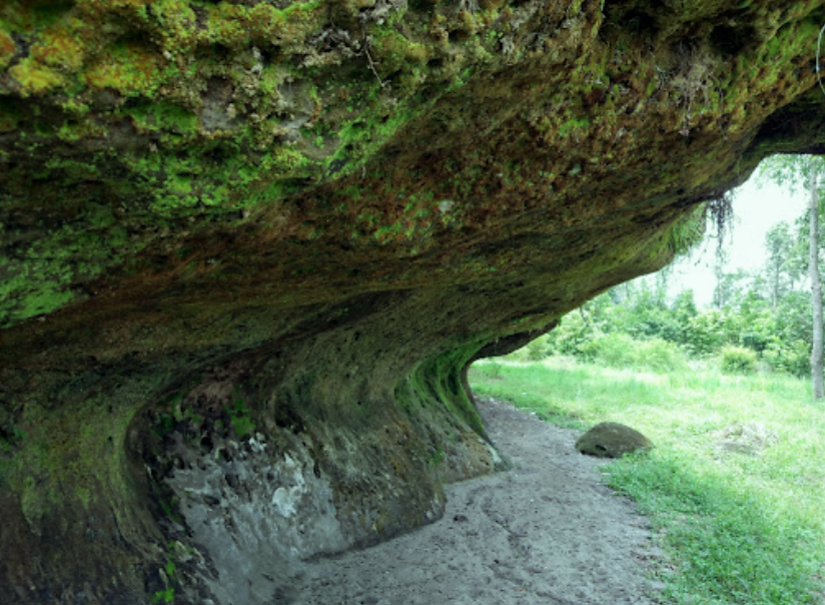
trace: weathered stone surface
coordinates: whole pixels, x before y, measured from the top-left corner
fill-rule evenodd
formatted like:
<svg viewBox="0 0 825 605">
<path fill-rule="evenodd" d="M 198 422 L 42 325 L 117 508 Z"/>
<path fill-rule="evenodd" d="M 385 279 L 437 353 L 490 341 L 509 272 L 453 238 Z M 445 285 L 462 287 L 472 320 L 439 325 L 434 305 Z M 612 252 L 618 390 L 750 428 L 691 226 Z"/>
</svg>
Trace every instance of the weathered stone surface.
<svg viewBox="0 0 825 605">
<path fill-rule="evenodd" d="M 815 40 L 825 15 L 821 2 L 750 1 L 733 5 L 706 0 L 656 6 L 636 0 L 599 2 L 363 0 L 265 1 L 14 0 L 0 4 L 0 514 L 0 592 L 19 603 L 137 603 L 174 589 L 176 603 L 216 601 L 228 559 L 280 560 L 370 543 L 426 522 L 441 510 L 441 483 L 488 471 L 498 464 L 467 394 L 464 373 L 470 360 L 513 347 L 550 328 L 560 315 L 611 285 L 663 266 L 680 244 L 681 220 L 746 177 L 762 157 L 776 151 L 823 151 L 823 106 L 814 75 Z M 248 569 L 249 600 L 287 590 L 278 575 L 267 585 L 257 562 Z M 195 533 L 192 518 L 218 518 L 218 506 L 238 531 Z M 274 513 L 256 546 L 243 521 Z M 318 521 L 318 533 L 301 534 L 304 513 Z"/>
<path fill-rule="evenodd" d="M 622 424 L 613 422 L 603 422 L 592 427 L 577 440 L 575 447 L 581 453 L 593 456 L 607 458 L 619 458 L 626 454 L 651 448 L 652 444 L 643 434 L 632 428 Z"/>
</svg>

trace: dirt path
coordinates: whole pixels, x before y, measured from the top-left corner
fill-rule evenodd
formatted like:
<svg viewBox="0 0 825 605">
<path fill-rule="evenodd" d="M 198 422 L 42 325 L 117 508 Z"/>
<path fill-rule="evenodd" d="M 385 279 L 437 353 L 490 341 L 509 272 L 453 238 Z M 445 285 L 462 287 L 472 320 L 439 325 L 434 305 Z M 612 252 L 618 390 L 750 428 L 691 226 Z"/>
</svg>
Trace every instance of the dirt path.
<svg viewBox="0 0 825 605">
<path fill-rule="evenodd" d="M 652 554 L 646 521 L 628 500 L 618 497 L 599 481 L 599 461 L 580 455 L 573 449 L 577 432 L 555 428 L 507 404 L 485 399 L 478 404 L 491 438 L 513 464 L 513 470 L 449 486 L 447 510 L 442 520 L 415 532 L 365 550 L 309 564 L 302 575 L 300 592 L 290 602 L 305 605 L 648 605 L 642 560 Z"/>
</svg>

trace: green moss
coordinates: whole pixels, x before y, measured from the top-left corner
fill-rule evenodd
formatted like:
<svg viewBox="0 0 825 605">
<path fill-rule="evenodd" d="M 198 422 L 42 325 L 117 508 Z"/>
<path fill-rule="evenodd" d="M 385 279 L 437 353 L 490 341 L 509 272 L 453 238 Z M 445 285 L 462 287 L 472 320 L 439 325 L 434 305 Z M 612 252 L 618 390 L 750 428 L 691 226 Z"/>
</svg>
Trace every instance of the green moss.
<svg viewBox="0 0 825 605">
<path fill-rule="evenodd" d="M 233 407 L 227 410 L 229 415 L 231 425 L 233 430 L 238 438 L 243 439 L 253 434 L 256 429 L 256 425 L 249 416 L 250 411 L 247 407 L 245 401 L 240 397 L 236 395 Z"/>
<path fill-rule="evenodd" d="M 311 68 L 292 75 L 276 62 L 259 65 L 249 45 L 274 46 L 287 57 L 292 47 L 305 54 L 307 37 L 317 34 L 328 20 L 327 4 L 319 0 L 292 4 L 281 11 L 266 3 L 250 6 L 204 2 L 196 15 L 188 1 L 169 0 L 153 3 L 151 12 L 142 5 L 96 0 L 79 4 L 8 6 L 0 9 L 0 62 L 7 61 L 16 48 L 8 32 L 39 29 L 29 56 L 9 70 L 27 96 L 61 92 L 56 102 L 70 118 L 39 128 L 37 146 L 48 145 L 50 136 L 72 145 L 91 139 L 105 140 L 111 133 L 110 126 L 125 118 L 139 136 L 148 137 L 147 149 L 117 154 L 117 160 L 130 169 L 130 178 L 102 169 L 95 159 L 85 163 L 53 157 L 39 168 L 39 179 L 70 184 L 90 180 L 108 184 L 114 196 L 129 195 L 130 221 L 137 224 L 210 213 L 222 217 L 243 207 L 272 203 L 334 171 L 338 179 L 362 167 L 397 131 L 400 126 L 425 112 L 439 97 L 414 108 L 418 100 L 406 97 L 425 82 L 431 47 L 387 26 L 370 25 L 370 50 L 383 75 L 397 70 L 405 80 L 390 93 L 366 68 L 361 82 L 346 79 L 353 96 L 348 104 L 360 113 L 344 122 L 314 121 L 302 133 L 315 150 L 312 160 L 305 145 L 286 145 L 274 139 L 278 134 L 272 120 L 248 120 L 246 114 L 239 116 L 241 128 L 217 134 L 203 131 L 198 113 L 207 78 L 218 77 L 229 81 L 247 105 L 244 111 L 270 115 L 275 111 L 307 110 L 285 81 L 305 79 Z M 1 291 L 4 324 L 55 309 L 76 299 L 69 286 L 80 276 L 97 276 L 118 264 L 118 254 L 108 243 L 122 245 L 127 236 L 123 230 L 97 244 L 83 238 L 86 227 L 99 237 L 95 225 L 84 226 L 82 218 L 56 235 L 64 250 L 31 249 L 15 260 Z M 89 105 L 99 91 L 131 99 L 113 106 L 110 119 Z M 396 222 L 373 235 L 382 242 L 413 234 L 411 226 Z M 21 118 L 17 111 L 0 106 L 0 132 L 16 132 Z M 330 98 L 311 83 L 305 88 L 315 112 L 325 110 Z M 127 19 L 135 31 L 130 35 L 112 36 L 106 22 L 114 17 L 118 23 Z M 231 58 L 199 49 L 231 48 Z M 219 147 L 221 160 L 214 163 L 207 158 Z M 111 162 L 113 153 L 103 153 L 100 161 Z M 394 11 L 391 21 L 400 18 L 404 11 Z M 186 63 L 178 59 L 189 52 Z"/>
<path fill-rule="evenodd" d="M 162 155 L 158 154 L 127 156 L 123 158 L 138 179 L 152 188 L 153 198 L 150 208 L 153 214 L 170 218 L 180 214 L 186 216 L 193 208 L 210 209 L 220 216 L 242 208 L 270 202 L 284 196 L 283 188 L 288 187 L 291 179 L 310 176 L 313 171 L 312 163 L 296 149 L 275 149 L 252 160 L 245 155 L 233 155 L 216 165 L 207 159 L 211 152 L 209 149 L 188 149 L 178 155 Z"/>
<path fill-rule="evenodd" d="M 31 42 L 31 53 L 8 71 L 21 84 L 21 94 L 40 98 L 35 108 L 48 114 L 43 118 L 9 110 L 0 102 L 0 133 L 15 133 L 23 123 L 29 140 L 18 139 L 18 151 L 30 157 L 49 149 L 113 140 L 113 147 L 88 163 L 38 162 L 36 177 L 54 183 L 55 191 L 70 191 L 84 179 L 105 185 L 113 203 L 128 209 L 121 218 L 130 225 L 167 225 L 182 218 L 198 220 L 191 229 L 231 216 L 240 208 L 268 206 L 326 180 L 344 178 L 365 168 L 405 124 L 416 123 L 448 94 L 457 102 L 471 102 L 459 91 L 489 65 L 491 70 L 512 66 L 524 52 L 546 65 L 566 61 L 565 86 L 553 86 L 559 100 L 572 90 L 590 92 L 614 79 L 603 108 L 580 100 L 531 112 L 530 122 L 548 142 L 618 128 L 617 110 L 627 94 L 655 95 L 659 84 L 652 67 L 627 58 L 640 48 L 632 33 L 624 31 L 609 50 L 564 59 L 562 50 L 546 43 L 520 48 L 530 36 L 515 37 L 511 30 L 512 8 L 501 9 L 498 0 L 483 1 L 480 13 L 429 6 L 426 20 L 416 11 L 392 10 L 381 19 L 367 20 L 366 30 L 349 28 L 349 41 L 340 31 L 359 10 L 353 3 L 297 2 L 280 9 L 272 4 L 166 0 L 147 4 L 109 0 L 90 0 L 80 3 L 5 3 L 0 9 L 0 70 L 17 49 L 10 33 L 25 32 Z M 134 236 L 133 229 L 103 236 L 103 244 L 93 244 L 100 229 L 81 220 L 57 235 L 71 257 L 39 245 L 12 261 L 10 287 L 3 283 L 6 321 L 75 300 L 68 286 L 89 276 L 99 276 L 118 264 L 116 245 Z M 727 110 L 734 124 L 750 118 L 742 98 L 761 88 L 784 89 L 788 98 L 806 81 L 793 82 L 773 65 L 784 65 L 804 54 L 808 38 L 816 34 L 814 18 L 784 26 L 759 49 L 760 60 L 743 51 L 740 74 L 710 73 L 705 84 L 710 92 L 682 122 L 708 128 Z M 404 243 L 426 233 L 430 224 L 414 224 L 406 214 L 391 212 L 345 229 L 382 244 Z M 200 117 L 216 100 L 206 95 L 215 82 L 226 82 L 226 101 L 238 113 L 231 126 L 215 132 L 204 129 Z M 578 2 L 563 11 L 576 22 L 568 28 L 582 37 L 602 22 L 596 8 Z M 547 194 L 548 181 L 506 170 L 503 178 L 506 186 Z M 443 184 L 445 198 L 476 195 L 475 185 L 483 176 L 463 177 Z M 444 126 L 457 133 L 465 130 L 461 112 L 445 117 Z M 526 78 L 524 95 L 538 95 L 543 82 Z M 684 106 L 685 92 L 671 91 L 671 103 Z M 305 236 L 317 238 L 327 231 L 310 227 Z M 673 14 L 671 29 L 688 17 Z M 18 298 L 27 280 L 31 283 L 31 293 Z M 813 4 L 793 8 L 801 17 Z M 703 10 L 701 3 L 693 3 L 689 14 Z M 592 157 L 608 157 L 597 149 Z M 117 29 L 127 21 L 131 30 Z M 42 283 L 42 295 L 33 295 Z"/>
<path fill-rule="evenodd" d="M 279 10 L 268 4 L 262 3 L 249 7 L 224 3 L 207 7 L 209 11 L 204 34 L 200 36 L 213 43 L 220 43 L 232 48 L 243 47 L 259 41 L 266 41 L 288 47 L 302 43 L 308 35 L 317 31 L 323 22 L 326 11 L 326 3 L 322 0 L 290 4 L 285 10 Z"/>
<path fill-rule="evenodd" d="M 82 67 L 85 57 L 86 50 L 82 42 L 75 37 L 75 33 L 65 22 L 53 27 L 46 28 L 42 33 L 37 43 L 30 48 L 30 56 L 44 66 L 69 74 L 77 71 Z"/>
<path fill-rule="evenodd" d="M 578 129 L 586 129 L 590 124 L 590 119 L 587 117 L 583 117 L 579 118 L 571 118 L 560 126 L 557 132 L 557 135 L 562 138 L 566 138 L 568 136 L 574 131 Z"/>
<path fill-rule="evenodd" d="M 165 579 L 166 587 L 162 590 L 156 591 L 152 597 L 152 604 L 169 603 L 173 603 L 175 599 L 175 587 L 178 585 L 176 557 L 176 541 L 170 540 L 168 544 L 167 560 L 163 567 L 163 575 Z"/>
<path fill-rule="evenodd" d="M 380 67 L 380 74 L 386 76 L 404 67 L 408 64 L 424 64 L 429 56 L 428 48 L 424 45 L 412 42 L 398 32 L 381 28 L 376 31 L 370 49 L 373 59 Z"/>
<path fill-rule="evenodd" d="M 4 69 L 10 62 L 12 57 L 16 51 L 16 46 L 9 33 L 3 29 L 0 23 L 0 69 Z"/>
<path fill-rule="evenodd" d="M 173 76 L 174 72 L 168 61 L 154 50 L 134 41 L 119 42 L 108 50 L 104 56 L 84 73 L 85 84 L 92 89 L 112 89 L 127 97 L 143 97 L 154 98 L 158 88 Z"/>
<path fill-rule="evenodd" d="M 15 257 L 0 257 L 0 268 L 7 277 L 0 284 L 0 326 L 6 325 L 51 312 L 73 302 L 84 300 L 84 295 L 73 289 L 72 285 L 94 278 L 110 268 L 120 266 L 124 260 L 145 247 L 145 242 L 130 240 L 126 227 L 119 225 L 110 207 L 99 204 L 89 203 L 76 221 L 66 223 L 53 231 L 50 238 L 38 240 L 20 249 Z M 75 179 L 94 178 L 94 167 L 78 162 L 54 159 L 50 164 L 59 165 L 65 174 L 72 174 Z"/>
<path fill-rule="evenodd" d="M 123 115 L 128 116 L 139 132 L 157 132 L 163 134 L 173 133 L 177 135 L 195 135 L 199 129 L 199 120 L 197 116 L 181 106 L 166 102 L 158 102 L 156 103 L 144 103 L 136 107 L 131 107 L 123 112 Z"/>
<path fill-rule="evenodd" d="M 365 111 L 356 117 L 341 123 L 337 133 L 339 141 L 336 152 L 327 158 L 325 162 L 326 166 L 343 165 L 339 172 L 340 177 L 356 171 L 369 161 L 372 157 L 389 139 L 393 137 L 400 127 L 426 112 L 427 108 L 436 102 L 436 97 L 429 102 L 421 105 L 408 108 L 404 106 L 388 108 L 384 111 Z M 371 89 L 371 94 L 380 96 L 382 88 L 377 82 Z"/>
<path fill-rule="evenodd" d="M 466 365 L 480 348 L 480 344 L 473 343 L 441 354 L 425 361 L 417 366 L 411 377 L 396 387 L 396 396 L 408 407 L 416 403 L 427 405 L 443 405 L 452 414 L 456 415 L 482 437 L 487 438 L 481 419 L 463 384 L 462 373 Z"/>
<path fill-rule="evenodd" d="M 65 80 L 61 74 L 55 70 L 44 66 L 37 62 L 33 57 L 29 56 L 9 69 L 9 73 L 19 84 L 21 88 L 21 96 L 26 97 L 33 95 L 40 95 L 52 90 L 64 84 Z"/>
<path fill-rule="evenodd" d="M 175 590 L 172 586 L 167 588 L 156 592 L 152 597 L 152 604 L 161 603 L 173 603 L 175 598 Z"/>
<path fill-rule="evenodd" d="M 41 283 L 39 288 L 32 292 L 22 300 L 17 312 L 17 317 L 11 316 L 9 320 L 26 318 L 50 313 L 64 306 L 77 297 L 69 288 L 70 280 L 68 278 L 57 281 Z M 20 287 L 20 276 L 16 276 L 16 279 L 12 279 L 9 286 L 4 286 L 0 293 L 0 302 L 4 298 L 6 288 L 17 294 L 16 290 Z M 0 324 L 5 323 L 0 320 Z"/>
<path fill-rule="evenodd" d="M 38 532 L 45 518 L 53 513 L 79 505 L 87 510 L 102 502 L 110 503 L 110 510 L 127 512 L 131 498 L 131 479 L 126 475 L 129 464 L 126 453 L 121 444 L 125 442 L 127 429 L 139 405 L 130 405 L 130 395 L 120 399 L 117 406 L 112 406 L 107 396 L 92 397 L 75 405 L 55 410 L 30 401 L 24 408 L 18 424 L 19 429 L 25 431 L 27 438 L 16 445 L 14 456 L 0 460 L 0 477 L 11 490 L 19 495 L 24 515 L 33 531 Z M 124 519 L 123 531 L 129 531 L 129 522 Z"/>
<path fill-rule="evenodd" d="M 17 32 L 29 31 L 35 27 L 41 28 L 51 26 L 60 21 L 73 6 L 72 0 L 34 0 L 30 2 L 5 2 L 0 5 L 0 21 L 4 21 L 10 31 Z"/>
</svg>

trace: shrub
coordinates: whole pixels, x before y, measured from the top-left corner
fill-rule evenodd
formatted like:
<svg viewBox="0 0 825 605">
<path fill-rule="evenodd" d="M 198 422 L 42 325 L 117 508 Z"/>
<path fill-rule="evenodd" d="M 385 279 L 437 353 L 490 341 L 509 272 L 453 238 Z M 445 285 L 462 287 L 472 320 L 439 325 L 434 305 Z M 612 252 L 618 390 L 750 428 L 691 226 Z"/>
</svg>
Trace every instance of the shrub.
<svg viewBox="0 0 825 605">
<path fill-rule="evenodd" d="M 613 367 L 629 367 L 635 365 L 636 358 L 635 351 L 635 341 L 631 336 L 621 333 L 602 334 L 587 342 L 582 344 L 579 349 L 581 357 L 588 361 L 594 362 Z"/>
<path fill-rule="evenodd" d="M 504 356 L 505 360 L 517 362 L 529 362 L 540 361 L 553 354 L 554 346 L 549 340 L 546 334 L 531 341 L 524 346 Z"/>
<path fill-rule="evenodd" d="M 539 361 L 547 357 L 551 354 L 552 350 L 550 343 L 549 343 L 546 334 L 537 338 L 526 345 L 527 358 L 531 361 Z"/>
<path fill-rule="evenodd" d="M 639 359 L 636 366 L 640 368 L 645 368 L 662 373 L 683 370 L 688 367 L 687 355 L 682 348 L 675 344 L 661 339 L 653 339 L 637 343 Z"/>
<path fill-rule="evenodd" d="M 676 371 L 687 367 L 687 361 L 685 353 L 676 345 L 661 339 L 637 340 L 626 334 L 618 333 L 602 334 L 580 347 L 581 356 L 590 361 L 613 367 L 662 372 Z"/>
<path fill-rule="evenodd" d="M 587 323 L 579 313 L 571 313 L 563 317 L 558 326 L 548 333 L 544 340 L 546 344 L 548 354 L 572 355 L 578 357 L 582 356 L 582 347 L 586 348 L 600 333 Z"/>
<path fill-rule="evenodd" d="M 724 318 L 718 310 L 710 310 L 690 318 L 684 328 L 684 342 L 690 354 L 701 357 L 709 355 L 717 350 L 724 340 L 725 336 Z"/>
<path fill-rule="evenodd" d="M 720 368 L 723 373 L 730 374 L 748 374 L 755 373 L 757 369 L 757 354 L 753 350 L 737 346 L 726 346 L 721 349 L 720 356 Z"/>
<path fill-rule="evenodd" d="M 800 377 L 805 377 L 809 375 L 811 371 L 810 360 L 810 344 L 800 340 L 795 340 L 788 342 L 773 342 L 769 344 L 763 355 L 764 360 L 770 365 L 772 369 Z"/>
</svg>

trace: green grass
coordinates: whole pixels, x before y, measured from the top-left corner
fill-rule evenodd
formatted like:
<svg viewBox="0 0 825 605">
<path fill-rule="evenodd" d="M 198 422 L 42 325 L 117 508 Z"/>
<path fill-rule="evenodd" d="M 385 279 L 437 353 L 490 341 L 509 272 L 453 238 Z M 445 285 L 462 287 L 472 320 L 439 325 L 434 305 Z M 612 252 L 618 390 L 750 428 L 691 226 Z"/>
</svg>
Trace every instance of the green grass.
<svg viewBox="0 0 825 605">
<path fill-rule="evenodd" d="M 582 428 L 607 420 L 628 424 L 646 434 L 657 446 L 650 454 L 625 458 L 604 468 L 611 486 L 637 501 L 642 512 L 648 515 L 667 555 L 651 571 L 664 583 L 663 601 L 675 605 L 794 605 L 823 603 L 825 563 L 825 402 L 813 403 L 807 381 L 779 375 L 725 376 L 703 365 L 666 374 L 644 373 L 604 368 L 554 358 L 528 365 L 485 360 L 474 365 L 469 378 L 476 393 L 506 399 L 557 424 Z M 751 449 L 748 454 L 724 448 L 724 442 L 737 440 L 728 433 L 743 425 L 753 429 L 738 441 Z"/>
</svg>

